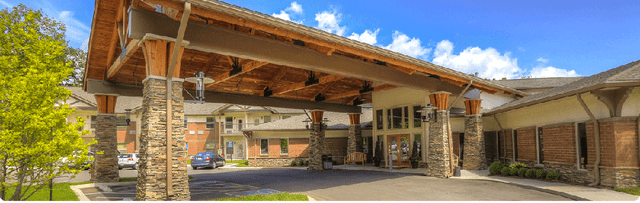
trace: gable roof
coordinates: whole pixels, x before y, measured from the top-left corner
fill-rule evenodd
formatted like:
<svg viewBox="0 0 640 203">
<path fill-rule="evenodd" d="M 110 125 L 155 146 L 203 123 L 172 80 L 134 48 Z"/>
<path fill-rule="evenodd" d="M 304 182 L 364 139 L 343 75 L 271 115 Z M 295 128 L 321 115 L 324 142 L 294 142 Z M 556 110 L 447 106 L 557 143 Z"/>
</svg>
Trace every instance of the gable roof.
<svg viewBox="0 0 640 203">
<path fill-rule="evenodd" d="M 575 81 L 585 78 L 586 77 L 553 77 L 549 78 L 532 78 L 518 79 L 500 80 L 492 81 L 492 82 L 512 88 L 520 90 L 521 89 L 527 89 L 546 88 L 550 88 L 562 86 Z"/>
<path fill-rule="evenodd" d="M 126 113 L 125 109 L 131 109 L 134 111 L 141 108 L 142 102 L 142 97 L 135 97 L 119 96 L 116 103 L 115 110 L 114 108 L 115 113 Z M 83 90 L 82 87 L 65 86 L 66 89 L 71 90 L 72 94 L 71 97 L 80 100 L 89 104 L 97 108 L 97 103 L 94 94 L 88 93 Z"/>
<path fill-rule="evenodd" d="M 271 122 L 262 124 L 255 126 L 251 126 L 242 130 L 243 131 L 269 131 L 292 130 L 307 130 L 306 124 L 308 123 L 302 122 L 308 119 L 308 115 L 304 114 L 303 115 L 293 116 L 289 118 L 285 119 L 278 120 Z M 332 130 L 339 130 L 348 129 L 350 124 L 348 113 L 344 113 L 330 112 L 324 111 L 323 117 L 328 119 L 327 125 L 327 129 Z M 363 128 L 371 126 L 373 119 L 372 112 L 372 108 L 363 108 L 361 116 L 361 127 Z"/>
<path fill-rule="evenodd" d="M 575 81 L 562 86 L 547 90 L 540 93 L 524 97 L 524 98 L 507 103 L 488 112 L 484 115 L 490 115 L 535 104 L 557 99 L 609 86 L 617 86 L 624 85 L 624 83 L 639 83 L 635 86 L 640 85 L 640 60 L 638 60 L 597 74 Z"/>
</svg>

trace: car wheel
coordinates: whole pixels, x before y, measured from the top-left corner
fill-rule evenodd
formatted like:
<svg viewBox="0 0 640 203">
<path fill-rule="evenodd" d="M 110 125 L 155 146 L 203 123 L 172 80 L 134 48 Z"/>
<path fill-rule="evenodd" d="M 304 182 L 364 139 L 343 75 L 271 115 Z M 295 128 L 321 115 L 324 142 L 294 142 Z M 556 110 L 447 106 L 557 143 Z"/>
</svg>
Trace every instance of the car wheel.
<svg viewBox="0 0 640 203">
<path fill-rule="evenodd" d="M 120 171 L 121 169 L 122 171 L 122 167 L 118 167 Z"/>
<path fill-rule="evenodd" d="M 221 165 L 221 166 L 225 166 L 226 164 L 224 160 Z"/>
<path fill-rule="evenodd" d="M 215 169 L 217 166 L 216 162 L 213 162 L 212 167 L 212 169 Z"/>
<path fill-rule="evenodd" d="M 138 163 L 136 163 L 133 168 L 135 170 L 139 169 L 138 168 Z"/>
<path fill-rule="evenodd" d="M 192 167 L 193 170 L 197 170 L 198 167 L 194 167 L 192 166 Z"/>
</svg>

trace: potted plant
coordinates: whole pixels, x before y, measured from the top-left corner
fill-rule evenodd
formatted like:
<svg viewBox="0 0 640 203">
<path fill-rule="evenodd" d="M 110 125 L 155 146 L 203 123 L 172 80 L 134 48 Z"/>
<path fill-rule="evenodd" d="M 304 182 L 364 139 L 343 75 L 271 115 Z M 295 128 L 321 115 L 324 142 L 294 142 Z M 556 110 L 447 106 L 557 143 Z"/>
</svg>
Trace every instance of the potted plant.
<svg viewBox="0 0 640 203">
<path fill-rule="evenodd" d="M 419 164 L 420 159 L 421 161 L 421 157 L 418 151 L 418 142 L 414 140 L 413 144 L 412 155 L 411 154 L 410 160 L 412 168 L 418 168 Z"/>
<path fill-rule="evenodd" d="M 379 140 L 376 143 L 376 145 L 374 157 L 374 163 L 376 167 L 379 167 L 381 165 L 382 157 L 381 144 Z"/>
</svg>

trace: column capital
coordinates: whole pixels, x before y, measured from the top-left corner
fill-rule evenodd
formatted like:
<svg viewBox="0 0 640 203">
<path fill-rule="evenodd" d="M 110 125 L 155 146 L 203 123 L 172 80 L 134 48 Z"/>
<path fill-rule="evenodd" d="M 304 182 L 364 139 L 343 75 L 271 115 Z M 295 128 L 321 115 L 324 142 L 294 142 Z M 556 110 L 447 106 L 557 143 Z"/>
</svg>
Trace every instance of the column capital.
<svg viewBox="0 0 640 203">
<path fill-rule="evenodd" d="M 350 124 L 353 125 L 359 125 L 360 123 L 360 117 L 361 113 L 351 113 L 349 114 Z"/>
<path fill-rule="evenodd" d="M 312 122 L 317 123 L 322 122 L 324 110 L 319 110 L 315 109 L 310 111 L 312 119 Z"/>
<path fill-rule="evenodd" d="M 118 96 L 108 95 L 94 95 L 97 103 L 98 113 L 101 114 L 114 114 L 115 112 L 115 108 L 117 97 Z"/>
<path fill-rule="evenodd" d="M 169 63 L 173 50 L 175 46 L 175 42 L 168 41 L 165 39 L 154 39 L 152 40 L 146 40 L 140 44 L 146 63 L 146 76 L 153 76 L 151 75 L 166 77 L 169 65 Z M 179 46 L 180 50 L 178 56 L 178 60 L 173 72 L 173 77 L 180 78 L 180 70 L 181 66 L 180 65 L 184 50 L 184 46 Z"/>
<path fill-rule="evenodd" d="M 431 104 L 437 107 L 437 110 L 447 110 L 447 108 L 449 97 L 451 93 L 443 91 L 437 91 L 439 92 L 435 92 L 429 95 L 430 101 Z"/>
<path fill-rule="evenodd" d="M 482 99 L 476 98 L 478 99 L 467 99 L 464 101 L 466 109 L 466 115 L 481 115 L 480 111 Z"/>
</svg>

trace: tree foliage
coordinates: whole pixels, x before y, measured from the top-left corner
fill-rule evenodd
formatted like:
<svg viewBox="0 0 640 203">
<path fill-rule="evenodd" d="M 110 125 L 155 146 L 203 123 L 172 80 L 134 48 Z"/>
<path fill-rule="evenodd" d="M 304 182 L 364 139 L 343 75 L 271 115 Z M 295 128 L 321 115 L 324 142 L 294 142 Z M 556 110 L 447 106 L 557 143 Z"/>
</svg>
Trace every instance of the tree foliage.
<svg viewBox="0 0 640 203">
<path fill-rule="evenodd" d="M 83 119 L 79 117 L 77 123 L 67 122 L 66 117 L 75 111 L 66 104 L 56 104 L 57 101 L 66 101 L 71 93 L 60 84 L 72 74 L 71 63 L 65 50 L 67 44 L 64 40 L 64 25 L 45 16 L 41 13 L 20 5 L 10 10 L 4 9 L 0 13 L 0 195 L 6 200 L 26 200 L 36 191 L 43 188 L 50 178 L 67 173 L 76 174 L 80 172 L 69 165 L 79 165 L 89 159 L 87 155 L 88 147 L 80 136 L 89 132 L 80 130 L 84 125 Z M 4 191 L 7 186 L 16 186 L 16 193 L 4 195 Z M 67 165 L 53 166 L 62 157 L 68 157 Z"/>
</svg>

